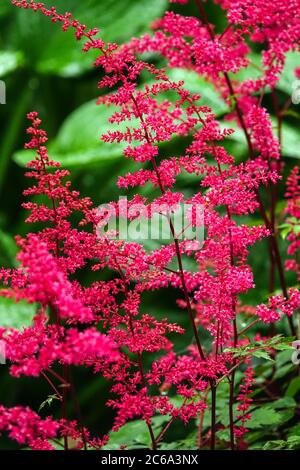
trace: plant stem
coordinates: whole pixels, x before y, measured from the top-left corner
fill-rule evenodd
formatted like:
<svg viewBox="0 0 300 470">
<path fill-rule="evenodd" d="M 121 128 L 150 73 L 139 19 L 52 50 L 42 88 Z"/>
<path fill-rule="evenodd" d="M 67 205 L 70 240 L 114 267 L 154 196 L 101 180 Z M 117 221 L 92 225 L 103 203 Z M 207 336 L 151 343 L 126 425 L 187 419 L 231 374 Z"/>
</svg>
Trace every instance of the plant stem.
<svg viewBox="0 0 300 470">
<path fill-rule="evenodd" d="M 63 399 L 63 398 L 60 393 L 56 387 L 46 374 L 42 371 L 41 370 L 41 374 L 49 384 L 53 390 L 54 390 L 55 394 L 60 401 L 64 400 Z"/>
<path fill-rule="evenodd" d="M 241 336 L 243 334 L 249 329 L 260 321 L 260 319 L 258 318 L 256 319 L 249 324 L 238 333 L 238 336 Z"/>
</svg>

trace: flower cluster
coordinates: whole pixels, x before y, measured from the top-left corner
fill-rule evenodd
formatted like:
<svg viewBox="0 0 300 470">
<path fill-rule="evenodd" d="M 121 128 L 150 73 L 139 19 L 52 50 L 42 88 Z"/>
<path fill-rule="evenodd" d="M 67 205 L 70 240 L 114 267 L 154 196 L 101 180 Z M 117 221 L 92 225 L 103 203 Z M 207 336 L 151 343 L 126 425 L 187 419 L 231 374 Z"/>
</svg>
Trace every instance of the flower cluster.
<svg viewBox="0 0 300 470">
<path fill-rule="evenodd" d="M 299 168 L 294 166 L 287 180 L 287 190 L 285 195 L 287 199 L 287 205 L 285 211 L 287 215 L 287 220 L 289 232 L 287 238 L 289 242 L 288 254 L 294 257 L 289 259 L 286 262 L 286 269 L 288 270 L 295 271 L 297 274 L 298 282 L 300 278 L 300 263 L 298 254 L 300 247 L 300 233 L 299 229 L 300 209 L 300 181 Z"/>
<path fill-rule="evenodd" d="M 255 381 L 254 376 L 254 370 L 250 365 L 246 370 L 244 374 L 244 380 L 240 388 L 240 393 L 237 397 L 237 400 L 239 403 L 236 410 L 242 413 L 236 418 L 241 422 L 241 426 L 235 428 L 235 434 L 238 440 L 240 447 L 242 443 L 241 441 L 246 432 L 248 431 L 244 424 L 251 419 L 251 414 L 248 413 L 252 403 L 251 393 L 253 392 L 253 386 Z"/>
<path fill-rule="evenodd" d="M 17 406 L 12 408 L 6 408 L 0 405 L 0 432 L 6 431 L 11 439 L 16 441 L 20 445 L 25 446 L 33 450 L 54 450 L 58 447 L 63 447 L 59 439 L 67 438 L 73 441 L 73 445 L 72 449 L 77 450 L 84 448 L 94 449 L 98 450 L 106 444 L 107 440 L 107 435 L 102 440 L 91 438 L 87 429 L 83 429 L 83 433 L 79 430 L 76 421 L 69 422 L 63 419 L 56 421 L 49 416 L 42 420 L 39 415 L 28 407 Z"/>
<path fill-rule="evenodd" d="M 106 226 L 106 215 L 96 209 L 89 198 L 83 198 L 71 188 L 68 171 L 49 158 L 46 145 L 47 137 L 37 113 L 30 113 L 29 141 L 25 148 L 35 151 L 36 156 L 28 165 L 27 177 L 34 179 L 34 185 L 23 193 L 31 199 L 22 206 L 29 211 L 28 222 L 39 223 L 39 230 L 17 240 L 20 249 L 17 269 L 0 271 L 3 287 L 0 295 L 36 305 L 37 310 L 31 326 L 22 330 L 1 328 L 1 338 L 5 343 L 12 376 L 41 376 L 54 388 L 56 396 L 64 404 L 75 395 L 68 373 L 70 365 L 92 367 L 94 372 L 112 382 L 112 395 L 107 404 L 115 410 L 114 432 L 133 419 L 142 419 L 148 427 L 152 448 L 156 449 L 165 431 L 155 437 L 152 419 L 157 413 L 169 417 L 168 428 L 176 418 L 186 424 L 208 411 L 207 394 L 211 390 L 212 427 L 208 433 L 211 448 L 215 448 L 215 391 L 225 378 L 231 379 L 229 410 L 233 417 L 235 400 L 239 401 L 236 418 L 242 425 L 229 424 L 231 447 L 239 446 L 246 431 L 245 422 L 251 418 L 251 394 L 254 374 L 248 356 L 244 361 L 248 367 L 238 397 L 234 396 L 236 356 L 229 351 L 249 343 L 240 326 L 240 320 L 246 310 L 256 324 L 260 320 L 267 323 L 279 320 L 282 312 L 287 315 L 294 334 L 292 315 L 300 306 L 300 292 L 286 287 L 274 221 L 269 215 L 260 196 L 260 190 L 271 191 L 280 179 L 280 141 L 274 135 L 269 114 L 254 93 L 275 85 L 283 66 L 286 52 L 297 49 L 300 30 L 300 22 L 294 13 L 299 4 L 297 0 L 276 2 L 215 0 L 225 9 L 229 22 L 228 28 L 220 35 L 207 20 L 201 0 L 197 1 L 199 19 L 169 12 L 156 23 L 153 33 L 120 46 L 102 41 L 96 29 L 89 29 L 74 19 L 70 13 L 59 14 L 56 9 L 32 0 L 11 0 L 15 6 L 39 12 L 62 26 L 63 31 L 73 28 L 77 40 L 84 39 L 83 52 L 94 50 L 99 54 L 93 65 L 104 72 L 98 84 L 103 91 L 97 103 L 111 108 L 110 124 L 127 124 L 109 129 L 101 138 L 106 143 L 125 143 L 124 157 L 132 160 L 133 171 L 119 177 L 117 185 L 122 189 L 137 188 L 137 193 L 129 202 L 131 220 L 138 220 L 139 216 L 163 212 L 169 225 L 171 237 L 168 243 L 152 249 L 133 241 L 122 240 L 98 229 Z M 79 449 L 88 446 L 100 448 L 108 437 L 92 439 L 85 428 L 64 418 L 58 422 L 48 418 L 44 421 L 33 411 L 19 407 L 12 409 L 0 409 L 0 431 L 7 431 L 12 438 L 35 449 L 52 449 L 51 439 L 71 436 Z M 223 127 L 201 95 L 188 92 L 183 81 L 171 80 L 168 67 L 190 68 L 213 84 L 231 109 L 226 118 L 236 120 L 248 146 L 249 159 L 239 162 L 226 146 L 234 130 Z M 269 305 L 248 306 L 242 304 L 243 295 L 255 287 L 255 279 L 248 257 L 252 245 L 269 238 L 272 256 L 281 281 L 282 295 L 270 295 Z M 152 315 L 143 308 L 143 295 L 169 288 L 184 314 L 190 319 L 190 333 L 162 316 L 159 311 Z M 172 220 L 174 209 L 180 204 L 190 205 L 189 225 L 195 229 L 201 222 L 206 236 L 202 243 L 181 239 L 176 232 Z M 249 64 L 250 41 L 267 44 L 263 56 L 263 74 L 260 80 L 240 82 L 230 77 Z M 288 216 L 299 217 L 299 196 L 298 173 L 294 170 L 288 181 Z M 186 138 L 187 146 L 177 155 L 162 156 L 161 144 L 178 138 Z M 109 269 L 112 277 L 82 285 L 78 273 L 83 267 L 93 274 Z M 185 193 L 178 183 L 179 177 L 188 174 L 198 177 L 198 189 L 195 194 Z M 167 68 L 162 69 L 143 58 L 143 53 L 153 51 L 167 60 Z M 175 351 L 173 335 L 185 335 L 186 345 L 183 352 Z M 298 235 L 289 235 L 289 254 L 294 255 L 299 245 Z M 139 195 L 138 188 L 147 184 L 155 189 L 153 197 Z M 248 217 L 258 211 L 261 215 L 261 225 L 247 223 Z M 62 396 L 47 374 L 59 380 L 67 390 Z M 200 206 L 204 215 L 200 223 L 194 214 Z M 299 272 L 299 266 L 289 259 L 288 268 Z M 140 86 L 141 73 L 148 77 L 145 87 Z M 112 201 L 110 207 L 122 214 L 122 208 Z M 144 359 L 151 355 L 150 368 Z M 195 269 L 186 269 L 190 260 Z"/>
</svg>

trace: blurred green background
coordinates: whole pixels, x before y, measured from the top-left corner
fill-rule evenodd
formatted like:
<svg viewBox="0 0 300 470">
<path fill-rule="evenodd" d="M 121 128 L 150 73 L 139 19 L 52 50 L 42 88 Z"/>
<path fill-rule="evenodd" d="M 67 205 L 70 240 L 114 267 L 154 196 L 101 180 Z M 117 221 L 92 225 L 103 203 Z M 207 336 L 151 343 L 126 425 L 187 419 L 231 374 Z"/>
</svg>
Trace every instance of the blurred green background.
<svg viewBox="0 0 300 470">
<path fill-rule="evenodd" d="M 121 147 L 100 142 L 99 137 L 107 128 L 107 118 L 111 112 L 94 104 L 98 96 L 97 83 L 102 73 L 92 67 L 93 54 L 81 54 L 81 44 L 75 41 L 72 32 L 63 33 L 58 25 L 53 25 L 48 19 L 29 11 L 21 11 L 11 6 L 9 1 L 2 1 L 0 7 L 0 79 L 6 83 L 7 105 L 0 105 L 1 136 L 0 148 L 0 264 L 7 267 L 15 265 L 16 250 L 14 236 L 35 229 L 24 224 L 25 212 L 21 209 L 22 191 L 29 183 L 24 176 L 24 163 L 30 158 L 21 150 L 26 139 L 26 112 L 34 110 L 38 111 L 49 136 L 50 155 L 72 171 L 73 185 L 84 195 L 89 195 L 96 205 L 115 199 L 120 195 L 116 187 L 117 176 L 130 170 L 132 164 L 123 158 Z M 150 30 L 151 23 L 171 7 L 166 0 L 60 0 L 56 5 L 61 12 L 70 11 L 82 22 L 91 27 L 100 27 L 103 39 L 120 43 Z M 110 385 L 86 370 L 75 371 L 74 380 L 77 385 L 85 424 L 99 434 L 109 430 L 112 422 L 112 411 L 104 406 Z M 35 409 L 51 394 L 47 383 L 37 379 L 25 378 L 17 380 L 10 378 L 6 367 L 0 368 L 0 403 L 10 406 L 17 404 L 27 404 Z M 159 294 L 145 295 L 143 310 L 159 317 L 167 316 L 170 321 L 178 322 L 188 328 L 185 316 L 176 306 L 177 293 L 165 291 Z M 211 85 L 193 73 L 175 70 L 170 72 L 175 79 L 185 79 L 189 90 L 203 95 L 203 104 L 210 106 L 221 119 L 228 109 Z M 251 252 L 257 286 L 246 298 L 253 304 L 265 300 L 268 290 L 268 267 L 267 246 L 263 241 Z M 298 143 L 299 116 L 294 106 L 284 130 L 284 153 L 286 160 L 286 172 L 300 158 L 300 147 Z M 19 326 L 27 324 L 32 312 L 31 307 L 20 305 L 16 308 L 9 301 L 0 300 L 0 326 Z M 278 88 L 279 102 L 283 104 L 289 96 L 293 79 L 293 68 L 300 64 L 298 55 L 291 55 L 283 77 Z M 238 132 L 226 145 L 239 160 L 246 157 L 246 146 L 242 135 Z M 199 189 L 199 181 L 194 176 L 182 175 L 178 181 L 178 187 L 190 195 Z M 209 18 L 220 31 L 225 23 L 222 11 L 210 1 L 206 5 Z M 187 143 L 181 140 L 163 146 L 162 155 L 178 155 Z M 197 15 L 193 1 L 188 7 L 172 6 L 173 11 L 183 11 L 187 14 Z M 42 411 L 43 415 L 59 413 L 59 408 L 55 402 L 50 409 L 46 406 Z M 257 75 L 257 69 L 250 66 L 248 70 L 240 72 L 240 78 Z M 1 437 L 0 448 L 15 447 L 12 443 Z M 176 349 L 181 350 L 186 344 L 183 339 L 176 339 Z M 264 103 L 272 109 L 272 101 L 267 92 Z M 147 187 L 141 191 L 149 196 L 152 190 Z M 68 411 L 70 416 L 75 416 L 71 404 Z M 259 218 L 255 216 L 251 223 L 260 223 Z M 252 62 L 259 61 L 254 53 Z M 281 248 L 284 253 L 285 245 L 283 241 Z M 150 60 L 159 61 L 154 55 Z M 88 273 L 85 282 L 90 281 Z M 293 276 L 288 279 L 293 283 Z"/>
</svg>

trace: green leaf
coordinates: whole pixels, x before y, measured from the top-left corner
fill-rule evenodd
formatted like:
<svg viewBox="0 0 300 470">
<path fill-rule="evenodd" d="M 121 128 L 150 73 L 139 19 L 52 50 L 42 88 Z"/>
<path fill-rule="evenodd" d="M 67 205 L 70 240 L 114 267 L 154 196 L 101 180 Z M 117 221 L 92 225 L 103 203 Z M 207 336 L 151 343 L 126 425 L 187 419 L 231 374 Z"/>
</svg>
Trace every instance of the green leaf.
<svg viewBox="0 0 300 470">
<path fill-rule="evenodd" d="M 291 227 L 289 226 L 286 227 L 280 230 L 280 234 L 283 240 L 285 240 L 287 236 L 288 236 L 291 231 Z"/>
<path fill-rule="evenodd" d="M 279 368 L 287 363 L 290 363 L 291 361 L 291 355 L 290 351 L 281 351 L 283 352 L 279 352 L 276 356 L 276 368 Z"/>
<path fill-rule="evenodd" d="M 226 103 L 216 91 L 214 86 L 202 77 L 201 77 L 195 72 L 187 70 L 174 68 L 169 71 L 168 74 L 169 78 L 174 81 L 178 81 L 183 80 L 185 83 L 184 87 L 189 91 L 194 94 L 200 94 L 201 98 L 198 104 L 210 107 L 215 115 L 218 116 L 228 113 L 229 109 Z"/>
<path fill-rule="evenodd" d="M 151 441 L 148 428 L 145 421 L 141 420 L 136 420 L 129 422 L 117 431 L 110 433 L 110 438 L 109 443 L 102 449 L 106 450 L 110 450 L 119 449 L 121 445 L 126 444 L 126 449 L 131 449 L 145 447 L 150 447 Z M 159 416 L 152 418 L 152 427 L 155 432 L 158 433 L 164 423 L 171 419 L 167 416 Z"/>
<path fill-rule="evenodd" d="M 217 439 L 218 439 L 225 442 L 230 442 L 230 430 L 229 428 L 225 428 L 218 431 L 217 431 L 216 435 Z"/>
<path fill-rule="evenodd" d="M 289 437 L 295 435 L 300 435 L 300 422 L 299 422 L 293 426 L 289 428 L 287 432 L 288 432 Z"/>
<path fill-rule="evenodd" d="M 177 440 L 172 441 L 174 442 L 162 442 L 159 446 L 159 450 L 196 450 L 197 448 L 197 431 L 193 431 L 192 433 L 188 435 L 185 439 Z"/>
<path fill-rule="evenodd" d="M 0 7 L 0 18 L 5 16 L 9 14 L 11 11 L 11 5 L 7 3 L 1 2 Z"/>
<path fill-rule="evenodd" d="M 293 82 L 297 79 L 294 72 L 297 67 L 300 67 L 300 52 L 287 52 L 285 66 L 281 76 L 280 80 L 276 86 L 276 88 L 286 93 L 291 96 L 293 89 L 292 91 Z"/>
<path fill-rule="evenodd" d="M 150 445 L 149 433 L 145 422 L 140 420 L 136 420 L 128 423 L 118 430 L 118 431 L 110 433 L 110 439 L 108 444 L 104 448 L 104 450 L 111 450 L 118 449 L 120 446 L 125 444 L 131 448 L 136 445 L 145 445 L 146 447 Z"/>
<path fill-rule="evenodd" d="M 290 436 L 287 441 L 287 445 L 289 450 L 300 449 L 300 436 Z"/>
<path fill-rule="evenodd" d="M 22 52 L 18 51 L 0 51 L 0 77 L 3 77 L 19 68 L 23 63 L 24 62 L 24 58 Z"/>
<path fill-rule="evenodd" d="M 250 421 L 247 422 L 247 428 L 252 429 L 257 429 L 268 426 L 272 427 L 274 429 L 279 426 L 288 421 L 294 416 L 294 411 L 296 404 L 295 400 L 288 397 L 284 397 L 264 406 L 254 410 L 255 411 L 250 412 L 252 417 Z"/>
<path fill-rule="evenodd" d="M 97 106 L 95 101 L 91 101 L 81 106 L 68 116 L 62 125 L 55 140 L 49 146 L 49 154 L 52 159 L 58 161 L 65 167 L 79 167 L 92 164 L 103 165 L 122 160 L 122 150 L 127 145 L 124 143 L 119 144 L 115 143 L 111 144 L 100 141 L 100 136 L 108 130 L 123 129 L 127 126 L 123 123 L 119 126 L 108 123 L 108 119 L 114 111 L 104 106 Z M 16 162 L 23 166 L 34 157 L 34 152 L 21 150 L 15 153 L 13 157 Z"/>
<path fill-rule="evenodd" d="M 49 395 L 45 401 L 43 401 L 39 407 L 38 411 L 40 412 L 46 405 L 51 406 L 54 400 L 58 400 L 59 399 L 57 395 Z"/>
<path fill-rule="evenodd" d="M 240 69 L 237 73 L 229 73 L 230 76 L 235 80 L 244 81 L 250 79 L 250 78 L 254 80 L 262 76 L 263 72 L 262 66 L 261 63 L 261 57 L 259 54 L 253 53 L 252 52 L 247 56 L 250 60 L 248 67 L 244 67 Z"/>
<path fill-rule="evenodd" d="M 33 316 L 35 315 L 37 308 L 35 304 L 29 304 L 24 301 L 15 302 L 13 299 L 3 298 L 5 297 L 0 297 L 0 327 L 10 327 L 20 329 L 27 326 L 31 325 Z"/>
<path fill-rule="evenodd" d="M 278 350 L 279 351 L 290 350 L 294 350 L 293 346 L 289 344 L 283 343 L 279 343 L 274 345 L 274 349 Z"/>
<path fill-rule="evenodd" d="M 296 376 L 298 377 L 293 378 L 289 384 L 289 385 L 285 393 L 286 397 L 293 397 L 299 392 L 300 388 L 300 376 Z"/>
<path fill-rule="evenodd" d="M 237 357 L 241 357 L 249 355 L 259 358 L 263 358 L 271 361 L 273 360 L 268 354 L 267 350 L 271 348 L 280 350 L 295 349 L 288 343 L 292 342 L 293 338 L 288 337 L 284 337 L 281 335 L 276 335 L 266 340 L 253 341 L 245 346 L 242 346 L 238 348 L 226 348 L 223 352 L 229 352 L 233 353 Z"/>
<path fill-rule="evenodd" d="M 49 19 L 37 13 L 25 11 L 18 11 L 14 30 L 18 31 L 17 44 L 24 48 L 28 60 L 39 73 L 54 74 L 66 77 L 77 76 L 89 69 L 96 53 L 82 54 L 82 43 L 76 44 L 73 31 L 62 33 L 60 25 L 53 25 Z M 102 40 L 115 42 L 120 44 L 128 41 L 131 37 L 145 33 L 155 19 L 161 17 L 168 4 L 167 0 L 129 0 L 125 3 L 112 0 L 87 0 L 83 1 L 73 0 L 60 0 L 58 7 L 60 14 L 70 10 L 76 19 L 90 27 L 99 27 Z M 46 5 L 50 6 L 54 3 L 47 0 Z"/>
<path fill-rule="evenodd" d="M 268 441 L 263 447 L 263 450 L 280 450 L 285 449 L 292 450 L 299 449 L 300 447 L 300 436 L 290 436 L 287 441 L 281 440 Z"/>
<path fill-rule="evenodd" d="M 295 367 L 295 366 L 291 361 L 290 363 L 285 365 L 278 369 L 276 371 L 274 375 L 274 379 L 278 379 L 283 377 L 292 371 Z"/>
<path fill-rule="evenodd" d="M 252 412 L 250 411 L 252 418 L 247 423 L 247 428 L 251 429 L 255 429 L 260 428 L 264 426 L 275 426 L 280 424 L 281 420 L 280 415 L 278 412 L 274 411 L 274 409 L 268 406 L 266 406 L 255 410 Z"/>
<path fill-rule="evenodd" d="M 285 448 L 287 443 L 283 440 L 276 440 L 272 441 L 268 441 L 268 442 L 264 444 L 263 449 L 264 450 L 281 450 Z"/>
<path fill-rule="evenodd" d="M 292 397 L 286 396 L 284 397 L 279 399 L 273 402 L 272 403 L 272 408 L 277 409 L 295 408 L 296 406 L 296 402 Z"/>
<path fill-rule="evenodd" d="M 282 155 L 288 157 L 296 158 L 300 158 L 300 144 L 299 131 L 298 127 L 293 127 L 289 124 L 285 123 L 283 123 L 282 130 Z"/>
</svg>

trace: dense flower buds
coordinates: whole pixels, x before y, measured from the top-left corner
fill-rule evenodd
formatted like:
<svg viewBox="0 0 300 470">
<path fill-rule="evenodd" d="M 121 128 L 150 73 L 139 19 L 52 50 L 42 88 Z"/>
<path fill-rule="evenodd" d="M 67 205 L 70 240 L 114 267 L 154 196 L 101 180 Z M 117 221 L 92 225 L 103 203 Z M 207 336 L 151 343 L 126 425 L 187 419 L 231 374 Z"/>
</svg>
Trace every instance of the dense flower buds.
<svg viewBox="0 0 300 470">
<path fill-rule="evenodd" d="M 124 157 L 132 161 L 132 172 L 119 176 L 117 184 L 121 189 L 137 188 L 136 193 L 128 203 L 128 221 L 139 223 L 141 214 L 147 220 L 154 214 L 163 216 L 171 235 L 166 242 L 153 249 L 136 241 L 118 238 L 118 230 L 105 233 L 106 217 L 111 215 L 124 216 L 125 209 L 114 201 L 102 212 L 94 208 L 89 198 L 81 198 L 68 181 L 69 172 L 49 158 L 46 145 L 47 135 L 36 112 L 29 113 L 30 126 L 27 131 L 30 139 L 25 148 L 35 151 L 36 156 L 28 165 L 27 175 L 35 183 L 23 193 L 29 200 L 22 205 L 29 213 L 27 221 L 43 227 L 36 233 L 17 238 L 19 247 L 18 268 L 11 270 L 0 269 L 1 295 L 35 304 L 38 310 L 31 326 L 22 330 L 8 328 L 0 330 L 12 376 L 41 376 L 51 384 L 48 374 L 57 374 L 54 367 L 84 366 L 112 381 L 113 397 L 107 402 L 115 411 L 114 432 L 135 418 L 145 420 L 154 450 L 158 443 L 151 427 L 155 414 L 169 415 L 171 424 L 176 417 L 186 423 L 203 415 L 209 407 L 207 402 L 208 390 L 214 392 L 219 383 L 229 376 L 232 384 L 229 405 L 233 414 L 235 368 L 245 363 L 247 367 L 237 400 L 236 424 L 230 422 L 231 446 L 242 446 L 250 413 L 254 375 L 250 354 L 245 354 L 239 364 L 235 351 L 250 343 L 239 330 L 240 317 L 245 313 L 255 322 L 274 323 L 287 314 L 294 334 L 292 315 L 300 306 L 300 291 L 286 286 L 278 245 L 274 206 L 270 217 L 260 196 L 261 188 L 271 192 L 281 177 L 281 139 L 274 136 L 270 116 L 261 103 L 266 87 L 274 89 L 284 65 L 286 52 L 299 49 L 300 21 L 295 12 L 299 10 L 300 1 L 214 0 L 224 9 L 228 19 L 228 26 L 222 34 L 215 31 L 206 18 L 200 0 L 199 19 L 169 12 L 154 24 L 154 32 L 121 46 L 101 40 L 97 29 L 91 29 L 75 20 L 70 13 L 60 14 L 57 9 L 32 0 L 11 0 L 15 6 L 42 13 L 64 30 L 73 29 L 77 40 L 84 39 L 83 52 L 94 50 L 99 54 L 93 65 L 102 69 L 99 87 L 103 91 L 97 103 L 111 108 L 110 129 L 100 138 L 107 143 L 122 143 Z M 0 407 L 0 431 L 5 431 L 20 444 L 36 449 L 52 449 L 51 439 L 70 435 L 80 447 L 100 448 L 108 438 L 92 439 L 84 428 L 66 420 L 42 419 L 30 409 Z M 244 162 L 234 157 L 235 147 L 226 145 L 235 130 L 222 126 L 204 97 L 186 90 L 184 80 L 173 81 L 168 73 L 171 67 L 191 69 L 214 85 L 227 107 L 227 116 L 244 135 L 249 158 Z M 255 287 L 255 278 L 248 257 L 251 246 L 263 239 L 269 239 L 272 262 L 280 277 L 282 294 L 270 293 L 268 303 L 248 306 L 243 304 L 243 295 Z M 185 335 L 185 329 L 163 317 L 159 309 L 152 315 L 143 306 L 143 295 L 168 288 L 189 320 L 193 339 L 187 331 L 184 351 L 175 352 L 173 335 Z M 261 77 L 256 80 L 241 81 L 230 78 L 250 63 L 249 50 L 254 41 L 263 46 Z M 294 169 L 288 179 L 286 217 L 294 229 L 299 216 L 299 170 Z M 292 229 L 288 236 L 290 257 L 285 267 L 300 274 L 299 262 L 292 258 L 299 248 L 299 231 Z M 93 275 L 108 269 L 112 277 L 82 285 L 77 274 L 82 268 L 89 269 Z M 187 224 L 177 233 L 172 217 L 180 205 L 189 207 Z M 185 139 L 189 143 L 176 154 L 162 155 L 160 144 Z M 144 52 L 156 52 L 168 63 L 166 70 L 159 69 L 142 57 Z M 198 186 L 195 192 L 182 190 L 179 179 L 188 175 L 196 179 Z M 192 241 L 185 237 L 187 229 L 201 227 L 206 239 Z M 141 186 L 154 188 L 154 197 L 138 194 Z M 248 216 L 260 211 L 261 222 L 252 224 Z M 184 8 L 185 0 L 169 0 L 178 6 Z M 215 430 L 210 429 L 210 439 L 214 448 Z M 141 88 L 141 74 L 147 76 L 147 83 Z M 73 214 L 79 215 L 79 224 L 73 221 Z M 180 405 L 172 402 L 175 393 Z M 206 340 L 204 348 L 202 338 L 204 330 Z M 199 207 L 202 217 L 197 218 Z"/>
</svg>

